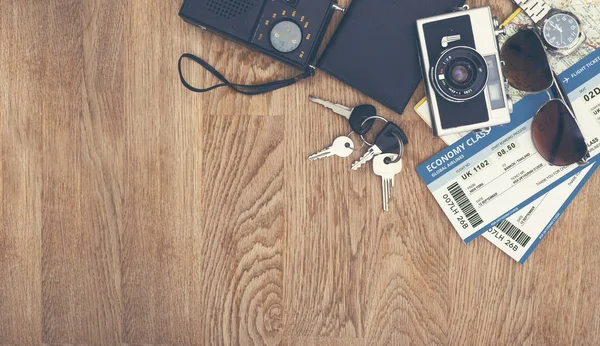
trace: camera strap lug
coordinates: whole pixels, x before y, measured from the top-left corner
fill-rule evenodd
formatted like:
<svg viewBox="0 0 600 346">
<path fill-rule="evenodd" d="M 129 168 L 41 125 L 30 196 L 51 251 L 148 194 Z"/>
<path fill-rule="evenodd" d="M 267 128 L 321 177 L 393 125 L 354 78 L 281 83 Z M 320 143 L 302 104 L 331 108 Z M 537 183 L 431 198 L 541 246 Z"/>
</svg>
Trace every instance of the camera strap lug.
<svg viewBox="0 0 600 346">
<path fill-rule="evenodd" d="M 347 8 L 344 8 L 336 4 L 333 4 L 332 7 L 335 11 L 339 11 L 340 12 L 345 13 L 346 9 Z"/>
<path fill-rule="evenodd" d="M 465 5 L 467 4 L 464 5 L 459 7 L 453 7 L 453 12 L 465 11 L 470 9 L 469 5 Z"/>
</svg>

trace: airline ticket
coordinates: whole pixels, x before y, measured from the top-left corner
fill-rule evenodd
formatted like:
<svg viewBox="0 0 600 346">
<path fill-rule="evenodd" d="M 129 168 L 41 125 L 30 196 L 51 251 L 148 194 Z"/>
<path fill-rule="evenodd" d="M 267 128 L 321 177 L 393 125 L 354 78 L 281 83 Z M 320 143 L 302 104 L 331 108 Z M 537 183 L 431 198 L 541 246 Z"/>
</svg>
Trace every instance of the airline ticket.
<svg viewBox="0 0 600 346">
<path fill-rule="evenodd" d="M 417 171 L 463 240 L 469 242 L 517 211 L 533 202 L 559 184 L 585 168 L 574 165 L 567 167 L 558 167 L 550 165 L 537 153 L 531 138 L 531 121 L 536 112 L 548 99 L 548 94 L 543 93 L 527 96 L 515 105 L 511 123 L 503 126 L 492 127 L 492 131 L 468 134 L 441 152 L 417 167 Z M 600 150 L 600 50 L 597 50 L 562 73 L 560 78 L 571 102 L 584 136 L 587 142 L 593 161 Z"/>
<path fill-rule="evenodd" d="M 547 193 L 528 205 L 520 209 L 508 218 L 501 221 L 495 226 L 487 230 L 483 235 L 488 240 L 512 258 L 520 263 L 524 263 L 525 261 L 556 222 L 595 171 L 598 165 L 592 164 L 557 186 Z"/>
<path fill-rule="evenodd" d="M 516 212 L 508 218 L 501 221 L 481 235 L 512 258 L 520 263 L 524 262 L 541 241 L 596 170 L 597 165 L 593 165 L 574 175 L 568 180 L 558 185 L 549 192 Z M 428 106 L 424 101 L 415 108 L 418 115 L 431 127 Z M 455 135 L 443 136 L 441 138 L 446 144 L 451 145 L 467 134 L 459 134 Z"/>
</svg>

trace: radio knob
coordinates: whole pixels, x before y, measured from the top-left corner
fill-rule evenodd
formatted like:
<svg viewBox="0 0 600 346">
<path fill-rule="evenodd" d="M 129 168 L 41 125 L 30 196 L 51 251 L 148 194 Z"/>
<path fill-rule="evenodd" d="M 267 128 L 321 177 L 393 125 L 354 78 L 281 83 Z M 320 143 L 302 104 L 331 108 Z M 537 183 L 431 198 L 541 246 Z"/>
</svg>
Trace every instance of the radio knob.
<svg viewBox="0 0 600 346">
<path fill-rule="evenodd" d="M 492 19 L 493 24 L 496 29 L 500 28 L 499 27 L 499 23 L 498 18 L 494 16 Z"/>
<path fill-rule="evenodd" d="M 494 33 L 495 33 L 496 36 L 503 35 L 504 37 L 507 33 L 506 27 L 504 27 L 500 29 L 496 29 Z"/>
<path fill-rule="evenodd" d="M 303 38 L 301 29 L 299 25 L 295 22 L 291 20 L 283 20 L 278 23 L 271 29 L 270 36 L 270 40 L 272 45 L 274 49 L 281 53 L 289 53 L 297 49 L 301 45 Z"/>
</svg>

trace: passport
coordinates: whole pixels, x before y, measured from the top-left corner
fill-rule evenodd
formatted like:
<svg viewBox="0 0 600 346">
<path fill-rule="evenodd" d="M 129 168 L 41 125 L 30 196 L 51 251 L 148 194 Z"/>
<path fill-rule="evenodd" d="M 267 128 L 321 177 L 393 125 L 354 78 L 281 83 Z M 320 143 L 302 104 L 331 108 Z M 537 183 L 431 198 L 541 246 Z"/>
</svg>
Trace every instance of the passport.
<svg viewBox="0 0 600 346">
<path fill-rule="evenodd" d="M 416 21 L 418 19 L 450 12 L 455 7 L 461 7 L 465 0 L 353 0 L 323 54 L 317 63 L 317 67 L 389 108 L 401 114 L 406 106 L 422 78 L 420 65 L 418 57 Z"/>
</svg>

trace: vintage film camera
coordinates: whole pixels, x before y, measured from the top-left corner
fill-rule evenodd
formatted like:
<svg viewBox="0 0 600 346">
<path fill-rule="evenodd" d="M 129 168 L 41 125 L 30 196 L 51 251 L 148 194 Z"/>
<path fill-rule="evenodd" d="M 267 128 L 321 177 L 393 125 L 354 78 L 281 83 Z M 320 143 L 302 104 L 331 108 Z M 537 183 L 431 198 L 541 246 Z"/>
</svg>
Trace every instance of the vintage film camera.
<svg viewBox="0 0 600 346">
<path fill-rule="evenodd" d="M 336 0 L 184 0 L 179 14 L 184 20 L 203 29 L 212 31 L 251 47 L 271 57 L 303 70 L 309 67 L 316 55 L 334 11 L 338 10 L 343 12 L 342 8 L 338 6 Z"/>
<path fill-rule="evenodd" d="M 431 114 L 434 133 L 437 136 L 483 129 L 489 127 L 509 123 L 512 110 L 512 103 L 506 92 L 506 87 L 502 73 L 497 36 L 505 32 L 499 29 L 497 19 L 492 17 L 490 7 L 484 7 L 469 10 L 467 6 L 456 12 L 418 20 L 417 25 L 421 66 Z"/>
</svg>

